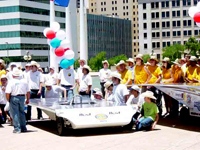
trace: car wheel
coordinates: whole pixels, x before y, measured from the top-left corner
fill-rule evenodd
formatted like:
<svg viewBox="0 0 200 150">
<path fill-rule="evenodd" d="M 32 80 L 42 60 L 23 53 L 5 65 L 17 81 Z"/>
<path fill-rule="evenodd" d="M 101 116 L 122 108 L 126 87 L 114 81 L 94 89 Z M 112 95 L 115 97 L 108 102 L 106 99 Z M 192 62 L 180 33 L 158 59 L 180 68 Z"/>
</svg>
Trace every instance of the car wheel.
<svg viewBox="0 0 200 150">
<path fill-rule="evenodd" d="M 180 120 L 182 124 L 187 124 L 189 120 L 190 114 L 189 113 L 189 109 L 186 107 L 182 107 L 180 111 Z"/>
<path fill-rule="evenodd" d="M 63 118 L 59 117 L 56 118 L 57 131 L 58 135 L 62 136 L 63 135 L 65 130 L 64 126 L 64 122 Z"/>
</svg>

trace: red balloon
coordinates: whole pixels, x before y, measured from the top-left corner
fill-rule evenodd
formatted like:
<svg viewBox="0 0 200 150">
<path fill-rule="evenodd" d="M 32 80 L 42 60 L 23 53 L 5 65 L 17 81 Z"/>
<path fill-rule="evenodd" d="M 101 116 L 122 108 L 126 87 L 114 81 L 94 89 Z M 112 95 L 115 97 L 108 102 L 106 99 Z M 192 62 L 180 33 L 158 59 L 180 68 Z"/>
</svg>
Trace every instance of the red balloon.
<svg viewBox="0 0 200 150">
<path fill-rule="evenodd" d="M 55 52 L 56 56 L 61 57 L 64 55 L 65 51 L 63 47 L 59 47 L 55 49 Z"/>
<path fill-rule="evenodd" d="M 195 14 L 194 17 L 194 21 L 198 23 L 200 23 L 200 12 L 199 12 Z"/>
<path fill-rule="evenodd" d="M 48 39 L 52 39 L 56 37 L 56 33 L 52 30 L 48 31 L 46 34 L 46 36 Z"/>
<path fill-rule="evenodd" d="M 66 51 L 71 49 L 69 48 L 67 48 L 63 50 L 65 50 Z"/>
</svg>

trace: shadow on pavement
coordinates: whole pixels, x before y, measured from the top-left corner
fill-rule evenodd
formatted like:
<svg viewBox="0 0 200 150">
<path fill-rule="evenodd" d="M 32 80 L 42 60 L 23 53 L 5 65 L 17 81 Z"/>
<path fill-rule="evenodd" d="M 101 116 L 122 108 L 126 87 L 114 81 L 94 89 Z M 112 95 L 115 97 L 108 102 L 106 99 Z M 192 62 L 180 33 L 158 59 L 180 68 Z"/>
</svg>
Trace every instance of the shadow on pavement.
<svg viewBox="0 0 200 150">
<path fill-rule="evenodd" d="M 170 127 L 180 129 L 191 131 L 198 132 L 200 132 L 200 118 L 196 117 L 190 117 L 190 118 L 186 124 L 182 124 L 180 121 L 180 118 L 166 117 L 168 118 L 160 118 L 158 124 L 159 125 Z"/>
<path fill-rule="evenodd" d="M 135 132 L 133 131 L 127 130 L 122 127 L 111 127 L 109 128 L 97 128 L 83 129 L 79 129 L 73 130 L 75 129 L 66 129 L 64 136 L 71 136 L 75 137 L 88 136 L 97 136 L 101 135 L 116 134 L 127 134 Z M 40 129 L 57 135 L 56 126 L 56 122 L 54 121 L 49 120 L 46 120 L 42 121 L 32 121 L 28 123 L 30 125 Z"/>
</svg>

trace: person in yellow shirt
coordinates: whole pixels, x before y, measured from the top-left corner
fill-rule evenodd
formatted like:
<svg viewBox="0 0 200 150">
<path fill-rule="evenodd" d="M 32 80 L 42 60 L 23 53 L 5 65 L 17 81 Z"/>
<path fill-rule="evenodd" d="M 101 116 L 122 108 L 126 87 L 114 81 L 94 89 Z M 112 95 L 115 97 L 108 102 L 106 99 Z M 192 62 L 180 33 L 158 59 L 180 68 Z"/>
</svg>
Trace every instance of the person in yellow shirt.
<svg viewBox="0 0 200 150">
<path fill-rule="evenodd" d="M 183 78 L 184 74 L 179 63 L 180 62 L 179 59 L 177 59 L 172 63 L 174 64 L 172 68 L 173 80 L 174 78 L 173 83 L 184 83 L 184 82 Z"/>
<path fill-rule="evenodd" d="M 199 66 L 195 69 L 193 77 L 194 82 L 199 83 L 200 83 L 200 66 Z"/>
<path fill-rule="evenodd" d="M 6 75 L 5 66 L 5 64 L 3 60 L 1 58 L 0 61 L 0 79 L 3 74 Z M 1 81 L 0 84 L 1 86 Z"/>
<path fill-rule="evenodd" d="M 134 84 L 147 84 L 151 78 L 152 76 L 151 74 L 145 65 L 144 66 L 143 56 L 142 54 L 138 54 L 136 57 L 136 61 L 135 72 Z"/>
<path fill-rule="evenodd" d="M 132 72 L 126 68 L 127 66 L 127 65 L 124 60 L 122 60 L 116 65 L 119 66 L 120 70 L 119 72 L 121 75 L 122 80 L 121 83 L 126 85 L 128 87 L 126 88 L 130 88 L 132 85 L 132 83 L 133 79 Z"/>
<path fill-rule="evenodd" d="M 191 56 L 190 61 L 190 65 L 186 70 L 185 79 L 187 83 L 193 83 L 196 81 L 193 80 L 194 76 L 195 69 L 197 68 L 196 61 L 196 57 L 195 56 Z"/>
<path fill-rule="evenodd" d="M 151 56 L 150 60 L 150 64 L 152 64 L 147 67 L 152 76 L 152 77 L 148 83 L 151 84 L 161 83 L 160 82 L 162 78 L 161 77 L 162 74 L 161 69 L 157 64 L 159 63 L 159 62 L 156 57 L 157 56 Z"/>
</svg>

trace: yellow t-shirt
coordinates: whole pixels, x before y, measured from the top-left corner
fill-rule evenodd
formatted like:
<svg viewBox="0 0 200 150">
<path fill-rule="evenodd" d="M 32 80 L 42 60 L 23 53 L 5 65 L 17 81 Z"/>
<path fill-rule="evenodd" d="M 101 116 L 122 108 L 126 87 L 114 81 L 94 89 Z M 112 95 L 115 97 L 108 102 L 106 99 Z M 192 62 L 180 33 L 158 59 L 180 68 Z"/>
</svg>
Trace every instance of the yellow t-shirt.
<svg viewBox="0 0 200 150">
<path fill-rule="evenodd" d="M 175 69 L 171 72 L 173 72 L 173 79 L 174 79 L 173 83 L 181 83 L 179 82 L 183 81 L 183 76 L 184 74 L 181 68 L 180 67 L 176 69 L 174 68 Z M 179 74 L 181 73 L 181 78 L 179 78 Z"/>
<path fill-rule="evenodd" d="M 132 85 L 133 75 L 132 77 L 132 72 L 130 70 L 126 69 L 122 74 L 122 72 L 118 72 L 121 74 L 122 81 L 121 82 L 122 84 L 126 84 L 129 79 L 131 79 L 131 80 L 128 85 Z"/>
<path fill-rule="evenodd" d="M 141 65 L 141 66 L 136 65 L 135 68 L 135 76 L 134 83 L 137 84 L 143 84 L 147 81 L 148 77 L 148 75 L 144 67 L 145 67 L 145 65 Z"/>
<path fill-rule="evenodd" d="M 194 72 L 194 73 L 193 77 L 198 80 L 200 80 L 200 67 L 197 67 Z"/>
<path fill-rule="evenodd" d="M 157 66 L 148 66 L 148 69 L 152 76 L 152 77 L 148 83 L 151 84 L 155 83 L 160 75 L 162 74 L 161 69 L 161 68 L 156 65 Z"/>
<path fill-rule="evenodd" d="M 172 68 L 167 69 L 165 68 L 164 67 L 162 71 L 163 79 L 164 80 L 169 80 L 171 77 L 170 69 Z M 174 81 L 166 81 L 163 83 L 172 83 Z"/>
<path fill-rule="evenodd" d="M 1 70 L 0 73 L 0 79 L 2 75 L 5 74 L 6 76 L 6 71 L 5 70 Z M 0 80 L 0 84 L 1 86 L 1 82 Z"/>
<path fill-rule="evenodd" d="M 193 80 L 194 76 L 194 72 L 197 67 L 198 66 L 191 67 L 193 66 L 189 66 L 186 70 L 186 75 L 189 80 Z"/>
</svg>

